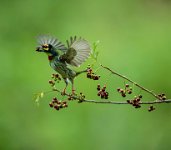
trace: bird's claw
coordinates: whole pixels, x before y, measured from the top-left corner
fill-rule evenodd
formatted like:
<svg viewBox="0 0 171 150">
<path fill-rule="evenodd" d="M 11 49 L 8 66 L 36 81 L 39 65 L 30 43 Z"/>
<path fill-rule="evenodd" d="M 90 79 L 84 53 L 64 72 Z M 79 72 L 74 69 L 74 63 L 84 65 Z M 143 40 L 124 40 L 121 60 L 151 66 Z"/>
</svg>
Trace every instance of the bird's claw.
<svg viewBox="0 0 171 150">
<path fill-rule="evenodd" d="M 76 90 L 72 89 L 72 95 L 75 95 L 75 91 Z"/>
<path fill-rule="evenodd" d="M 61 95 L 66 95 L 66 93 L 65 88 L 61 93 Z"/>
</svg>

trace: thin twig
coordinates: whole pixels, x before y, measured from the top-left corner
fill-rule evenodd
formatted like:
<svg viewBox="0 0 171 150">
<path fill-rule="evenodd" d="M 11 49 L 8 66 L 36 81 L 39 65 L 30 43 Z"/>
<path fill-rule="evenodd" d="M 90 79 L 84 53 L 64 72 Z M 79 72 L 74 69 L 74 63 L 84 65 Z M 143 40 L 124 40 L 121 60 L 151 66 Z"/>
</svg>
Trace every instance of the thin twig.
<svg viewBox="0 0 171 150">
<path fill-rule="evenodd" d="M 136 86 L 150 94 L 156 98 L 160 100 L 160 97 L 152 91 L 151 91 L 137 83 L 123 75 L 120 74 L 114 71 L 107 67 L 100 64 L 101 67 L 109 71 L 113 74 L 118 76 L 128 81 Z"/>
<path fill-rule="evenodd" d="M 90 100 L 83 100 L 83 102 L 97 103 L 102 104 L 129 104 L 130 105 L 127 101 L 123 102 L 114 101 L 110 101 L 108 100 L 104 101 Z M 158 104 L 167 103 L 171 103 L 171 99 L 167 99 L 169 100 L 158 100 L 145 102 L 141 102 L 138 104 Z"/>
</svg>

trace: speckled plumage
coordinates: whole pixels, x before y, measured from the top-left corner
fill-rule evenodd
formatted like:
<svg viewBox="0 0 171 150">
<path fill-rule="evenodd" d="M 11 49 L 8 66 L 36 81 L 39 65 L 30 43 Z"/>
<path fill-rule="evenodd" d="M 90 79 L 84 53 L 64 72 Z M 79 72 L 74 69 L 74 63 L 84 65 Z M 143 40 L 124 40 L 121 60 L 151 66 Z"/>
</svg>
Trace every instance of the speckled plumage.
<svg viewBox="0 0 171 150">
<path fill-rule="evenodd" d="M 48 56 L 49 61 L 50 65 L 54 70 L 60 74 L 64 80 L 66 84 L 64 91 L 64 93 L 69 81 L 72 83 L 73 86 L 74 79 L 77 75 L 81 73 L 82 72 L 76 72 L 73 70 L 69 68 L 69 65 L 73 66 L 78 67 L 89 57 L 91 50 L 89 45 L 87 41 L 81 38 L 77 39 L 75 35 L 75 37 L 71 37 L 70 40 L 67 40 L 67 47 L 63 44 L 57 39 L 51 36 L 39 36 L 38 38 L 38 42 L 39 46 L 37 47 L 36 51 L 41 52 L 45 52 Z"/>
</svg>

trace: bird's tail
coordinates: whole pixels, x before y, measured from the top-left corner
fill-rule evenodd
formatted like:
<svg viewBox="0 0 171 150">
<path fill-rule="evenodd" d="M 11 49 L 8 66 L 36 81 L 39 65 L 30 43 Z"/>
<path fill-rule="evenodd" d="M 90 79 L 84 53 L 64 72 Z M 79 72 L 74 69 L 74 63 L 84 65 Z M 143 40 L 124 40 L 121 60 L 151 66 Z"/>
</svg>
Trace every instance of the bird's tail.
<svg viewBox="0 0 171 150">
<path fill-rule="evenodd" d="M 76 72 L 76 76 L 77 76 L 83 73 L 87 72 L 87 70 L 83 70 L 83 71 Z"/>
</svg>

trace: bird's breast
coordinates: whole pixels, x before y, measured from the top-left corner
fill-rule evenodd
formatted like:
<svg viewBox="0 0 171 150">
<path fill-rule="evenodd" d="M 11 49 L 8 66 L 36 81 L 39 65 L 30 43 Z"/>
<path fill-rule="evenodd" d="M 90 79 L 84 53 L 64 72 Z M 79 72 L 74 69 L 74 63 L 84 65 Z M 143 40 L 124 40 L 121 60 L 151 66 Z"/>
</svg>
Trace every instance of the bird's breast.
<svg viewBox="0 0 171 150">
<path fill-rule="evenodd" d="M 54 60 L 50 61 L 50 66 L 56 71 L 60 74 L 62 74 L 60 75 L 64 78 L 68 78 L 68 67 L 67 69 L 66 64 L 63 63 L 58 61 L 52 61 Z"/>
</svg>

